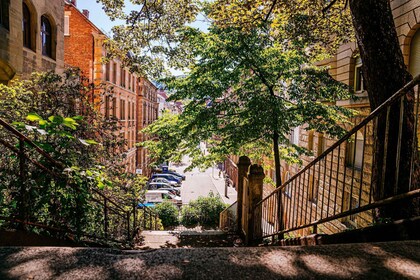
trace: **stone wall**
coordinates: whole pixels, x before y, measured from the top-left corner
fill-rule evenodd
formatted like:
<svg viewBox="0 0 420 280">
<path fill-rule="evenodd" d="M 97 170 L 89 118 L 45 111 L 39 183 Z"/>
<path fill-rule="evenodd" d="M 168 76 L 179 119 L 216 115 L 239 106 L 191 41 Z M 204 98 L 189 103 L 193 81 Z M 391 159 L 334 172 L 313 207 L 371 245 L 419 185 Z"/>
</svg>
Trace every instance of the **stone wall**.
<svg viewBox="0 0 420 280">
<path fill-rule="evenodd" d="M 63 33 L 64 17 L 64 2 L 61 0 L 24 0 L 31 12 L 31 28 L 32 48 L 27 48 L 23 46 L 22 26 L 22 1 L 10 1 L 9 12 L 9 29 L 0 26 L 0 36 L 3 40 L 0 40 L 0 80 L 6 82 L 13 78 L 17 78 L 21 77 L 26 78 L 34 71 L 47 71 L 52 70 L 61 73 L 64 67 L 64 37 Z M 41 17 L 43 15 L 48 17 L 52 25 L 53 49 L 53 59 L 42 55 L 41 49 L 40 28 Z"/>
</svg>

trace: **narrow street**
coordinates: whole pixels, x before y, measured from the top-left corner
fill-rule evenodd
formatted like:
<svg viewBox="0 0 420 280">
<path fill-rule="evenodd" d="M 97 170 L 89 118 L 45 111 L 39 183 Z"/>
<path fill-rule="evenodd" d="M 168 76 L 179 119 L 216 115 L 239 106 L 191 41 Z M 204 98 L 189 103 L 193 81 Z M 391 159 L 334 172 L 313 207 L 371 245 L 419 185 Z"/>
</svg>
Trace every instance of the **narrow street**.
<svg viewBox="0 0 420 280">
<path fill-rule="evenodd" d="M 225 196 L 225 182 L 223 177 L 219 177 L 219 170 L 216 168 L 209 168 L 203 172 L 196 168 L 190 172 L 183 172 L 186 167 L 187 167 L 189 162 L 186 156 L 183 161 L 183 165 L 178 166 L 171 165 L 170 168 L 175 170 L 180 173 L 186 175 L 186 180 L 182 184 L 181 191 L 181 195 L 183 204 L 188 204 L 192 200 L 194 200 L 201 196 L 207 196 L 211 191 L 215 194 L 219 194 L 221 198 L 225 203 L 230 204 L 236 201 L 236 191 L 231 187 L 228 188 L 228 197 Z"/>
</svg>

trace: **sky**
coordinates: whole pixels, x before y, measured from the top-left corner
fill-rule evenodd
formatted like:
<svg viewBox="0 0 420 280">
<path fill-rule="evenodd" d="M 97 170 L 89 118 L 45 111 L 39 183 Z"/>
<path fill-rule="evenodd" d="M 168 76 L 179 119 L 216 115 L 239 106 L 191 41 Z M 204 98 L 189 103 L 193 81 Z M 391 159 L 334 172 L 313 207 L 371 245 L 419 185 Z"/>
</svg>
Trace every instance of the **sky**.
<svg viewBox="0 0 420 280">
<path fill-rule="evenodd" d="M 100 28 L 107 33 L 109 33 L 114 25 L 123 24 L 123 21 L 111 21 L 105 13 L 102 8 L 102 4 L 96 2 L 96 0 L 77 0 L 77 8 L 80 10 L 86 9 L 90 11 L 89 18 L 96 26 Z M 203 16 L 199 16 L 198 20 L 191 25 L 198 28 L 204 31 L 207 29 L 208 23 L 206 23 Z M 130 1 L 126 0 L 126 6 L 125 10 L 127 11 L 136 10 L 136 6 L 131 3 Z"/>
</svg>

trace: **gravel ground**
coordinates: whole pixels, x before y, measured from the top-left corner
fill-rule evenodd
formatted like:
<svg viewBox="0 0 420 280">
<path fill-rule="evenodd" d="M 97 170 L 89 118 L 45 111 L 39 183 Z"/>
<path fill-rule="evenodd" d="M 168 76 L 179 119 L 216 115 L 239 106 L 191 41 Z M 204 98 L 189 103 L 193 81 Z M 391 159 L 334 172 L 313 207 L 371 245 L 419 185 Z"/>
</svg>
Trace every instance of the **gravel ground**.
<svg viewBox="0 0 420 280">
<path fill-rule="evenodd" d="M 143 251 L 123 251 L 110 249 L 54 247 L 0 247 L 0 279 L 141 279 L 297 279 L 420 279 L 420 241 L 361 244 L 328 245 L 311 247 L 251 247 L 229 248 L 158 249 Z"/>
</svg>

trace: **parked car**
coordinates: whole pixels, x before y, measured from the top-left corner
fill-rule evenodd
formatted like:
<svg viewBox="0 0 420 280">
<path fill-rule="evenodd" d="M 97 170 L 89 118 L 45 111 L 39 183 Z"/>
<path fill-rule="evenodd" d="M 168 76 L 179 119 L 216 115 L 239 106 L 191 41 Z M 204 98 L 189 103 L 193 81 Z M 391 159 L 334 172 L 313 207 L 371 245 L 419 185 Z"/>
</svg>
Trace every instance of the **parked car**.
<svg viewBox="0 0 420 280">
<path fill-rule="evenodd" d="M 175 181 L 180 184 L 182 183 L 182 178 L 176 176 L 171 174 L 165 173 L 154 173 L 153 175 L 152 173 L 151 179 L 158 178 L 164 178 L 171 181 Z"/>
<path fill-rule="evenodd" d="M 167 190 L 171 193 L 177 196 L 181 196 L 181 192 L 179 188 L 168 187 L 170 188 L 164 187 L 166 188 L 159 188 L 159 190 Z"/>
<path fill-rule="evenodd" d="M 185 175 L 180 174 L 173 170 L 169 170 L 168 167 L 169 166 L 162 166 L 162 172 L 160 173 L 166 174 L 170 174 L 180 178 L 183 180 L 185 180 Z"/>
<path fill-rule="evenodd" d="M 174 205 L 178 206 L 182 206 L 182 201 L 181 197 L 172 194 L 167 190 L 150 190 L 146 192 L 145 197 L 145 203 L 151 203 L 155 204 L 160 203 L 166 200 L 171 201 Z"/>
<path fill-rule="evenodd" d="M 156 190 L 162 188 L 171 188 L 171 185 L 166 183 L 160 182 L 149 182 L 147 185 L 147 189 L 150 190 Z"/>
<path fill-rule="evenodd" d="M 171 186 L 176 187 L 180 187 L 180 183 L 176 182 L 178 181 L 169 180 L 165 178 L 157 177 L 159 178 L 154 178 L 150 180 L 150 183 L 154 182 L 159 183 L 165 183 Z"/>
<path fill-rule="evenodd" d="M 174 188 L 174 187 L 167 184 L 166 183 L 152 182 L 153 183 L 149 183 L 147 187 L 148 190 L 167 190 L 174 194 L 175 195 L 180 196 L 181 192 L 179 188 Z"/>
</svg>

